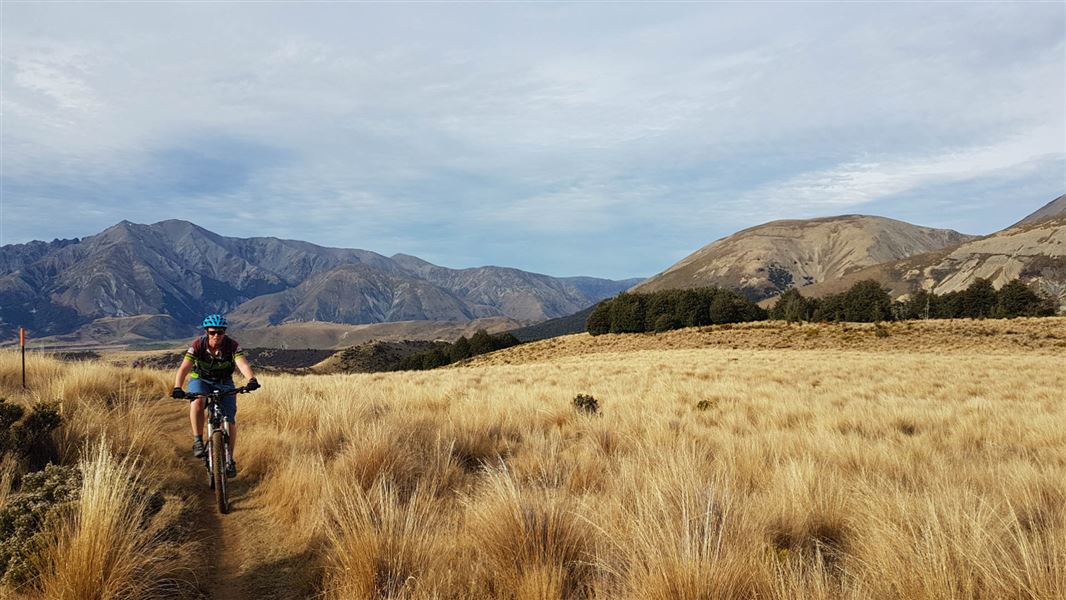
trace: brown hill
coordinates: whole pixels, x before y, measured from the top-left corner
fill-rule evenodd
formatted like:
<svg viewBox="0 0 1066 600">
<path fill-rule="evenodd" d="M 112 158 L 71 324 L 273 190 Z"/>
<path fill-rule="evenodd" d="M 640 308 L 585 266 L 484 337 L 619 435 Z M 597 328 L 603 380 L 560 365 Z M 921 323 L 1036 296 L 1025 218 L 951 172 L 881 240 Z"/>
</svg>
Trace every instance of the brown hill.
<svg viewBox="0 0 1066 600">
<path fill-rule="evenodd" d="M 820 219 L 776 221 L 744 230 L 705 246 L 661 273 L 634 287 L 637 292 L 715 286 L 735 289 L 756 300 L 771 296 L 787 289 L 835 279 L 865 267 L 958 244 L 973 237 L 950 230 L 926 228 L 887 218 L 861 215 L 847 215 Z"/>
<path fill-rule="evenodd" d="M 1024 225 L 1034 224 L 1049 219 L 1062 216 L 1066 216 L 1066 195 L 1062 195 L 1031 214 L 1011 227 L 1012 228 Z"/>
<path fill-rule="evenodd" d="M 446 342 L 408 340 L 400 341 L 387 341 L 373 340 L 341 350 L 311 367 L 310 371 L 317 374 L 346 373 L 369 373 L 393 370 L 404 359 L 415 354 L 446 347 Z"/>
<path fill-rule="evenodd" d="M 807 323 L 790 325 L 780 321 L 771 321 L 689 328 L 654 334 L 611 334 L 592 336 L 586 333 L 563 336 L 529 343 L 478 356 L 451 366 L 457 368 L 497 365 L 515 365 L 556 361 L 566 357 L 585 356 L 598 354 L 712 348 L 766 351 L 788 350 L 849 351 L 888 353 L 897 352 L 1016 354 L 1026 353 L 1060 356 L 1066 351 L 1066 319 L 1058 317 L 983 320 L 964 319 L 887 322 L 879 324 L 865 323 Z"/>
<path fill-rule="evenodd" d="M 247 347 L 300 348 L 326 348 L 339 349 L 374 340 L 394 341 L 411 340 L 436 340 L 453 341 L 461 336 L 469 337 L 481 328 L 491 333 L 503 332 L 526 324 L 512 319 L 495 317 L 464 321 L 410 321 L 361 325 L 349 325 L 319 322 L 288 323 L 277 326 L 246 329 L 233 329 L 234 337 Z"/>
<path fill-rule="evenodd" d="M 1066 214 L 1012 227 L 985 237 L 972 240 L 955 247 L 874 266 L 849 273 L 839 279 L 809 286 L 801 290 L 804 295 L 818 297 L 845 290 L 856 282 L 866 279 L 878 281 L 896 298 L 903 298 L 921 288 L 939 294 L 965 289 L 978 278 L 990 279 L 996 288 L 1013 279 L 1020 279 L 1059 301 L 1061 308 L 1066 301 Z"/>
</svg>

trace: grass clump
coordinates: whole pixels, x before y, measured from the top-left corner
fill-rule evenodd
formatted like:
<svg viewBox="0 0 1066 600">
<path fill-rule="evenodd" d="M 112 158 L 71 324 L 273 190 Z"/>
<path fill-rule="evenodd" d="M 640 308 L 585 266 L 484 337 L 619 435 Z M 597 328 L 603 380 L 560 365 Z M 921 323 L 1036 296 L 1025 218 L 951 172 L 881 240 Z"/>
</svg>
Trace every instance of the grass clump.
<svg viewBox="0 0 1066 600">
<path fill-rule="evenodd" d="M 153 513 L 159 509 L 158 496 L 147 491 L 145 479 L 131 461 L 115 459 L 102 442 L 80 461 L 77 469 L 81 474 L 77 497 L 70 504 L 74 519 L 64 519 L 48 541 L 40 559 L 38 585 L 44 597 L 55 600 L 95 598 L 131 598 L 152 597 L 166 583 L 170 562 L 163 560 L 164 550 L 148 523 Z"/>
</svg>

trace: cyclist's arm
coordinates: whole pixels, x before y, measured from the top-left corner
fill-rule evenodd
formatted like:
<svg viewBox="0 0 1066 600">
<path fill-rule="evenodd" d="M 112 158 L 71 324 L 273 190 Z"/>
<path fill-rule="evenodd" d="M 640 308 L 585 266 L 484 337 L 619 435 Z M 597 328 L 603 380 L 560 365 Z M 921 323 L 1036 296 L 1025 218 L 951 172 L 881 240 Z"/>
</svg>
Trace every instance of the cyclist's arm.
<svg viewBox="0 0 1066 600">
<path fill-rule="evenodd" d="M 255 376 L 251 366 L 246 357 L 242 354 L 237 355 L 234 360 L 237 367 L 247 380 L 251 379 Z"/>
<path fill-rule="evenodd" d="M 184 384 L 187 377 L 192 370 L 193 364 L 192 360 L 187 355 L 183 360 L 176 374 L 174 387 L 179 388 L 183 387 Z"/>
</svg>

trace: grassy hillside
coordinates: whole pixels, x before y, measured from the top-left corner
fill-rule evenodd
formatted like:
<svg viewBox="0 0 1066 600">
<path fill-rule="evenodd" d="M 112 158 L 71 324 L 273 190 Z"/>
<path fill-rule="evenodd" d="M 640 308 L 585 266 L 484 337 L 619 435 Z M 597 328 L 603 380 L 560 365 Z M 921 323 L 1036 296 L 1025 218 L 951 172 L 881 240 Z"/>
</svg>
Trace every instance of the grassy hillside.
<svg viewBox="0 0 1066 600">
<path fill-rule="evenodd" d="M 571 336 L 512 348 L 459 368 L 411 373 L 263 377 L 264 390 L 241 400 L 240 474 L 233 513 L 220 520 L 196 522 L 198 540 L 219 526 L 228 527 L 215 543 L 232 561 L 208 583 L 226 587 L 232 597 L 417 598 L 604 598 L 641 599 L 696 598 L 1049 599 L 1066 597 L 1066 417 L 1062 319 L 992 322 L 893 323 L 881 334 L 872 326 L 755 324 L 632 336 Z M 169 462 L 152 459 L 144 467 L 149 478 L 164 482 L 185 476 Z M 49 387 L 48 394 L 76 394 L 106 405 L 106 398 L 71 383 Z M 577 394 L 595 396 L 600 410 L 594 415 L 574 407 Z M 183 458 L 188 436 L 173 430 Z M 8 368 L 0 380 L 7 390 L 15 383 Z M 157 387 L 164 390 L 169 373 L 159 372 Z M 184 414 L 166 420 L 181 427 Z"/>
</svg>

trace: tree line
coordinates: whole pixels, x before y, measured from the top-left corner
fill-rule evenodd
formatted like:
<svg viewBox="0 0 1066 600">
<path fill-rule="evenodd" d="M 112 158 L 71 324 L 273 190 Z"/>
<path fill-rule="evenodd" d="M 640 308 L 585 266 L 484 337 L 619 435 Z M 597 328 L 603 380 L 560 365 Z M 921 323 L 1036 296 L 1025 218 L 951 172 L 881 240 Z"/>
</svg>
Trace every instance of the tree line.
<svg viewBox="0 0 1066 600">
<path fill-rule="evenodd" d="M 586 323 L 586 329 L 590 334 L 659 332 L 686 327 L 765 320 L 768 312 L 737 292 L 719 288 L 699 288 L 683 290 L 663 290 L 648 294 L 624 293 L 600 303 L 590 314 Z"/>
<path fill-rule="evenodd" d="M 924 290 L 914 293 L 906 301 L 893 301 L 887 290 L 874 280 L 860 281 L 844 292 L 819 298 L 804 297 L 797 288 L 792 288 L 780 295 L 774 307 L 767 311 L 735 291 L 714 287 L 682 290 L 664 290 L 648 294 L 623 293 L 596 306 L 585 323 L 589 334 L 660 332 L 687 327 L 765 320 L 836 322 L 872 322 L 932 318 L 1005 318 L 1056 315 L 1057 304 L 1053 299 L 1040 295 L 1017 279 L 996 290 L 989 279 L 978 279 L 966 289 L 938 295 Z"/>
<path fill-rule="evenodd" d="M 517 345 L 521 343 L 512 333 L 504 333 L 491 335 L 481 328 L 468 339 L 464 336 L 445 347 L 418 353 L 405 357 L 393 370 L 427 370 L 453 363 L 464 359 Z"/>
<path fill-rule="evenodd" d="M 795 287 L 783 293 L 769 313 L 769 318 L 791 322 L 816 321 L 878 322 L 890 320 L 968 318 L 1008 318 L 1032 316 L 1051 316 L 1057 314 L 1055 300 L 1040 295 L 1015 278 L 996 291 L 990 280 L 979 278 L 966 289 L 938 295 L 923 289 L 915 293 L 905 301 L 893 301 L 890 295 L 878 282 L 871 280 L 860 281 L 844 292 L 819 298 L 803 297 Z"/>
</svg>

